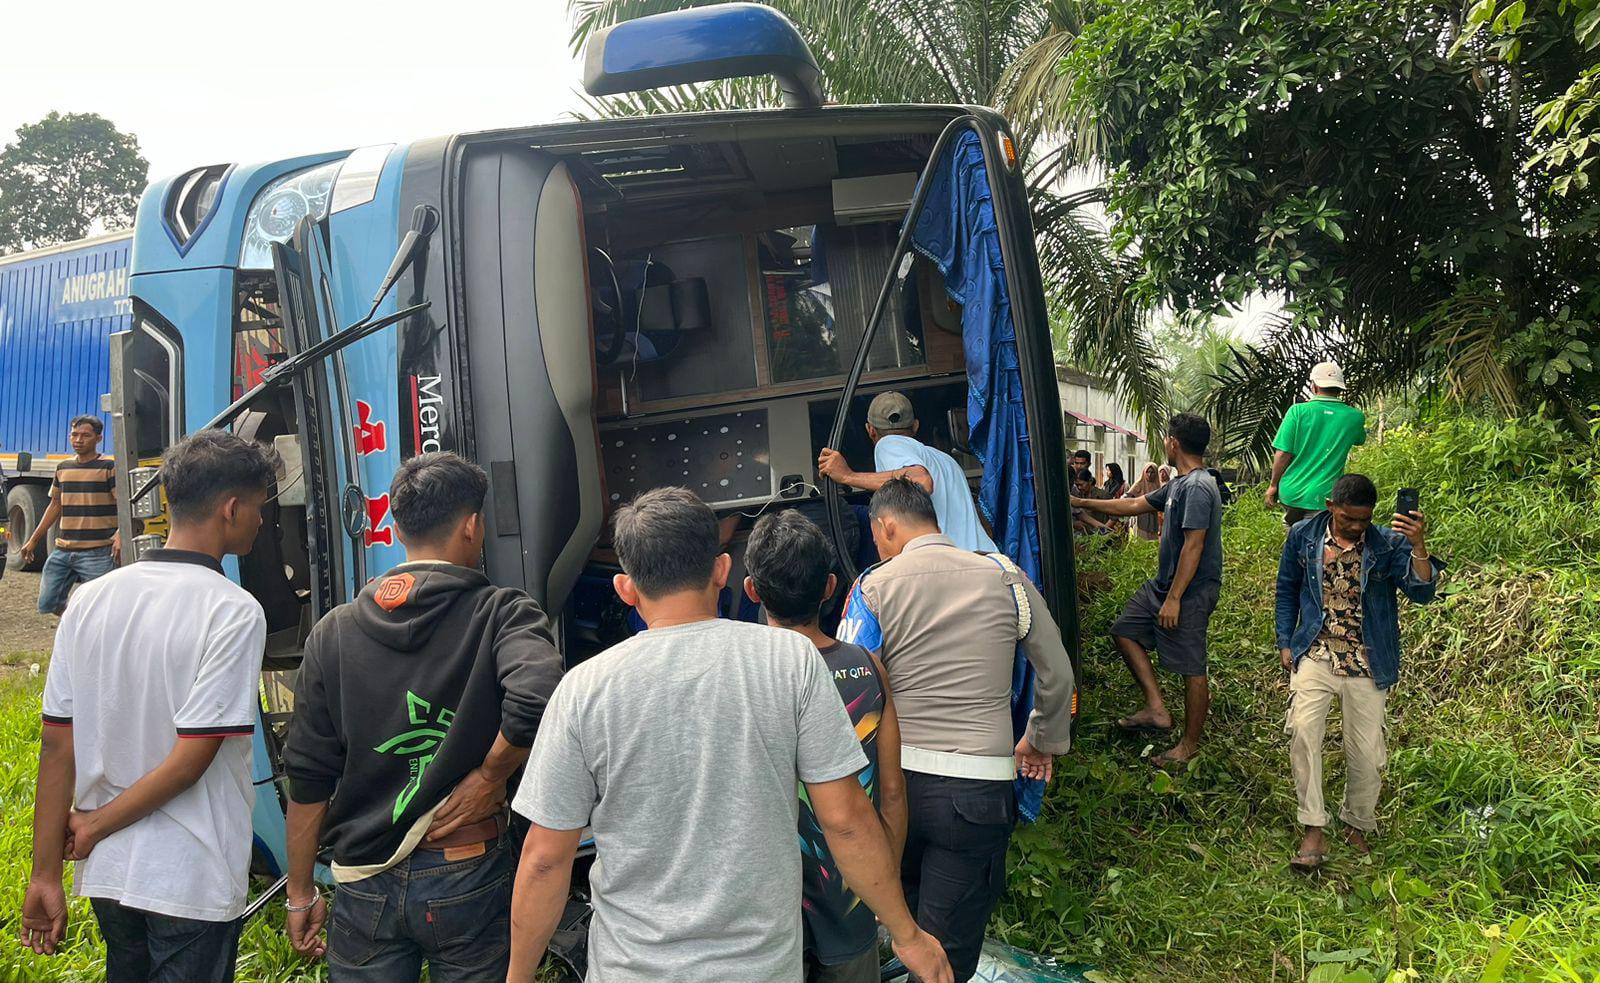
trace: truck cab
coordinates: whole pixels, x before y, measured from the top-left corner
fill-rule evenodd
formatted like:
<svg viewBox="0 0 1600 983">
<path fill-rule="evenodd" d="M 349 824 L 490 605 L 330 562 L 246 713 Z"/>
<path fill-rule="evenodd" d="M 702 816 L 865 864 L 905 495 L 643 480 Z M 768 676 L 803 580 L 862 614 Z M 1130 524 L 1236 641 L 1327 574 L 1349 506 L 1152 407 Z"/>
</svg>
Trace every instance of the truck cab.
<svg viewBox="0 0 1600 983">
<path fill-rule="evenodd" d="M 484 569 L 493 582 L 524 588 L 554 617 L 569 666 L 639 629 L 612 589 L 608 517 L 619 504 L 650 487 L 684 485 L 719 512 L 738 576 L 749 517 L 771 509 L 804 508 L 832 533 L 849 572 L 875 560 L 856 505 L 815 472 L 819 449 L 836 445 L 860 471 L 872 469 L 864 406 L 876 393 L 896 388 L 914 402 L 923 440 L 960 460 L 996 542 L 1039 583 L 1074 651 L 1077 637 L 1069 525 L 1042 503 L 1065 500 L 1065 459 L 1047 321 L 1023 181 L 1005 122 L 984 108 L 957 106 L 822 106 L 814 64 L 791 24 L 764 7 L 733 5 L 630 21 L 595 39 L 587 56 L 586 83 L 593 93 L 776 70 L 790 104 L 778 109 L 577 121 L 379 146 L 255 165 L 209 165 L 151 185 L 139 207 L 132 264 L 133 327 L 112 343 L 112 401 L 129 559 L 161 542 L 160 488 L 146 488 L 162 450 L 184 434 L 217 422 L 278 449 L 278 481 L 256 548 L 227 569 L 263 603 L 269 628 L 257 753 L 257 854 L 266 871 L 282 868 L 282 805 L 271 789 L 304 639 L 318 619 L 405 557 L 388 513 L 388 483 L 403 458 L 446 449 L 475 461 L 490 475 Z M 725 617 L 761 617 L 730 591 Z"/>
</svg>

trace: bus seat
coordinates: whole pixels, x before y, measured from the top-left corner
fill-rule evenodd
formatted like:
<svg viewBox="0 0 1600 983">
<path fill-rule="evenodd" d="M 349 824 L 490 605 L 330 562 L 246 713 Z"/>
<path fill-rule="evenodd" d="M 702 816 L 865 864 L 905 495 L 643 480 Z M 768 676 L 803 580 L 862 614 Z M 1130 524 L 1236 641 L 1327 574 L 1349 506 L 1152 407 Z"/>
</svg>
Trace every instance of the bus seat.
<svg viewBox="0 0 1600 983">
<path fill-rule="evenodd" d="M 485 566 L 494 583 L 524 587 L 551 613 L 563 609 L 602 527 L 604 509 L 594 405 L 595 373 L 584 225 L 579 192 L 565 164 L 547 155 L 516 146 L 467 153 L 463 183 L 463 278 L 477 459 L 491 474 Z"/>
</svg>

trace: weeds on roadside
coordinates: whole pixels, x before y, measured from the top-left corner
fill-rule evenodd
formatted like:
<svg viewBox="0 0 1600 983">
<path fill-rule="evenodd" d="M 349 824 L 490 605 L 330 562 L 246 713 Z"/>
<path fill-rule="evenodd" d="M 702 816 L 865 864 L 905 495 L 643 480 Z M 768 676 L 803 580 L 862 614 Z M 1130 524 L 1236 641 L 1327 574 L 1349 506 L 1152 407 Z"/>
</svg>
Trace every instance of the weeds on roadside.
<svg viewBox="0 0 1600 983">
<path fill-rule="evenodd" d="M 1272 618 L 1276 568 L 1284 537 L 1281 516 L 1248 492 L 1229 508 L 1224 527 L 1226 584 L 1211 630 L 1213 712 L 1203 753 L 1185 773 L 1169 776 L 1144 764 L 1151 744 L 1116 733 L 1112 720 L 1136 703 L 1136 693 L 1105 633 L 1124 600 L 1154 567 L 1154 544 L 1084 550 L 1079 559 L 1105 587 L 1082 604 L 1083 709 L 1073 753 L 1059 764 L 1042 820 L 1014 837 L 1008 895 L 997 916 L 996 931 L 1011 943 L 1097 964 L 1118 980 L 1307 980 L 1318 983 L 1430 980 L 1600 983 L 1600 453 L 1593 444 L 1573 444 L 1541 422 L 1463 419 L 1394 432 L 1358 451 L 1350 466 L 1378 482 L 1381 513 L 1399 486 L 1421 487 L 1432 549 L 1450 563 L 1438 604 L 1405 610 L 1402 680 L 1390 703 L 1390 764 L 1380 811 L 1382 833 L 1371 858 L 1337 850 L 1321 872 L 1309 879 L 1286 866 L 1297 836 L 1283 719 L 1287 686 L 1276 656 Z M 1337 722 L 1330 728 L 1328 789 L 1335 794 L 1343 779 Z"/>
</svg>

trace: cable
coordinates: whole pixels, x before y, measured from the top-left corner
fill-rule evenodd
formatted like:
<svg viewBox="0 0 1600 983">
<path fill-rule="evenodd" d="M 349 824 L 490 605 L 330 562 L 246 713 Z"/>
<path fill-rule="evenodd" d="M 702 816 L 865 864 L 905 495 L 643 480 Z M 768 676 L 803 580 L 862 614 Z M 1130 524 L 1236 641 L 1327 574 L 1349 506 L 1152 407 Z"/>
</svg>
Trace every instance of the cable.
<svg viewBox="0 0 1600 983">
<path fill-rule="evenodd" d="M 646 255 L 640 291 L 640 298 L 634 322 L 632 363 L 629 382 L 636 380 L 640 349 L 642 313 L 647 296 L 649 271 L 653 258 L 653 250 Z"/>
<path fill-rule="evenodd" d="M 280 484 L 278 491 L 264 502 L 263 505 L 274 503 L 283 495 L 297 484 L 304 475 L 304 469 L 302 466 L 286 483 Z"/>
<path fill-rule="evenodd" d="M 773 503 L 781 500 L 786 501 L 804 501 L 804 499 L 789 499 L 784 497 L 784 493 L 797 488 L 809 490 L 821 498 L 823 492 L 819 487 L 808 482 L 792 483 L 779 490 L 779 493 L 770 496 L 764 504 L 754 513 L 739 511 L 738 514 L 747 518 L 759 518 Z"/>
</svg>

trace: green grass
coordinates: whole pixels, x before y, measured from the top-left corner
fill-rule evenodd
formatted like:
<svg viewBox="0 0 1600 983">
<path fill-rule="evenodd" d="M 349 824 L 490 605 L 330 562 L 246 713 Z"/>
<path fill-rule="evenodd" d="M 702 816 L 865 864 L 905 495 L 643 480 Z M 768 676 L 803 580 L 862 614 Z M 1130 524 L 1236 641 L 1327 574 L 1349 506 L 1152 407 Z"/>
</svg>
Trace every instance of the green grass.
<svg viewBox="0 0 1600 983">
<path fill-rule="evenodd" d="M 1122 601 L 1155 564 L 1150 543 L 1099 551 L 1084 559 L 1111 581 L 1084 605 L 1084 705 L 1077 745 L 1061 762 L 1040 823 L 1018 831 L 996 931 L 1012 944 L 1102 966 L 1106 976 L 1129 981 L 1538 981 L 1542 983 L 1600 982 L 1600 485 L 1595 448 L 1571 448 L 1537 422 L 1449 421 L 1425 434 L 1403 431 L 1359 452 L 1352 466 L 1373 475 L 1387 499 L 1404 483 L 1422 487 L 1434 550 L 1452 563 L 1438 604 L 1405 610 L 1402 681 L 1390 705 L 1390 766 L 1380 807 L 1381 837 L 1371 859 L 1339 851 L 1319 875 L 1307 879 L 1286 867 L 1296 839 L 1283 718 L 1286 691 L 1273 646 L 1271 609 L 1282 522 L 1249 493 L 1230 509 L 1225 529 L 1227 586 L 1212 626 L 1213 715 L 1204 752 L 1190 771 L 1170 778 L 1145 765 L 1146 745 L 1114 734 L 1111 721 L 1135 702 L 1135 692 L 1104 634 Z M 0 682 L 0 983 L 98 980 L 102 950 L 86 905 L 74 900 L 70 942 L 54 960 L 35 957 L 16 941 L 16 921 L 28 873 L 40 681 L 22 676 Z M 241 983 L 323 979 L 323 969 L 300 962 L 283 939 L 281 906 L 246 931 L 238 964 Z M 1337 722 L 1330 729 L 1330 799 L 1342 779 Z"/>
<path fill-rule="evenodd" d="M 1168 778 L 1141 760 L 1148 745 L 1114 733 L 1113 718 L 1137 705 L 1137 694 L 1105 634 L 1121 603 L 1154 566 L 1153 545 L 1136 542 L 1079 556 L 1110 580 L 1084 605 L 1084 703 L 1078 743 L 1060 766 L 1041 822 L 1018 832 L 1011 857 L 1010 892 L 997 917 L 999 933 L 1011 943 L 1097 964 L 1124 980 L 1526 980 L 1592 983 L 1600 979 L 1600 523 L 1594 448 L 1565 446 L 1539 423 L 1448 421 L 1427 434 L 1403 431 L 1357 453 L 1351 468 L 1372 474 L 1388 504 L 1401 484 L 1422 487 L 1433 549 L 1452 563 L 1437 604 L 1405 610 L 1402 680 L 1390 704 L 1390 763 L 1380 809 L 1381 837 L 1370 859 L 1339 850 L 1321 873 L 1307 879 L 1286 866 L 1297 840 L 1284 722 L 1286 689 L 1273 641 L 1272 606 L 1282 521 L 1251 492 L 1231 507 L 1225 525 L 1226 587 L 1211 629 L 1213 712 L 1204 753 L 1188 772 Z M 1335 724 L 1329 731 L 1329 800 L 1335 800 L 1343 777 Z M 1181 695 L 1167 679 L 1168 702 L 1181 708 Z"/>
<path fill-rule="evenodd" d="M 19 675 L 0 680 L 0 983 L 71 983 L 103 979 L 103 947 L 87 901 L 72 897 L 67 939 L 56 957 L 38 957 L 20 944 L 17 935 L 22 901 L 30 871 L 32 809 L 40 731 L 39 709 L 42 678 Z M 325 968 L 304 963 L 292 950 L 283 934 L 282 905 L 271 905 L 265 918 L 257 918 L 247 927 L 241 942 L 237 979 L 242 983 L 284 983 L 327 979 Z"/>
</svg>

